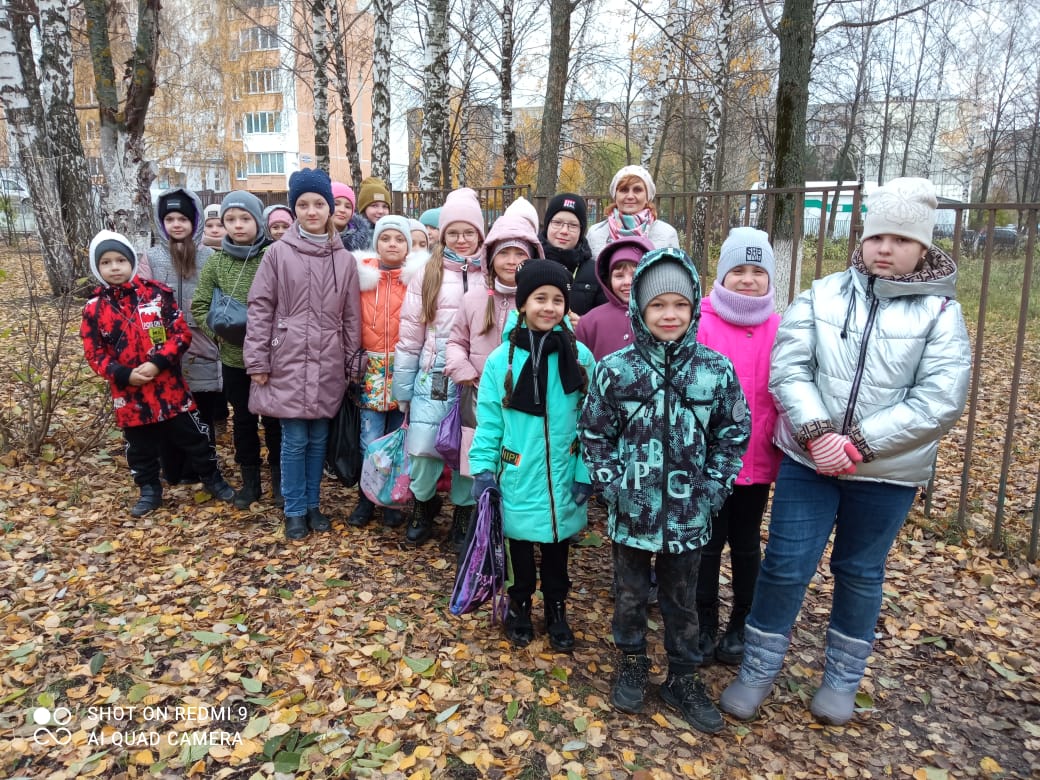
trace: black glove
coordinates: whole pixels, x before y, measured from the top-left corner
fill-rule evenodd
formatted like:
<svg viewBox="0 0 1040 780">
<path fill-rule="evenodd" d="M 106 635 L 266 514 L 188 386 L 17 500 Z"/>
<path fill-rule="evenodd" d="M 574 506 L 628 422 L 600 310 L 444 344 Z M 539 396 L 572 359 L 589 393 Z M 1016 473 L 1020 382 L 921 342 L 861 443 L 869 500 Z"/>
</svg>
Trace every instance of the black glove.
<svg viewBox="0 0 1040 780">
<path fill-rule="evenodd" d="M 492 472 L 490 471 L 484 471 L 477 474 L 473 477 L 472 495 L 475 500 L 479 501 L 483 493 L 487 490 L 493 490 L 499 493 L 499 487 Z"/>
<path fill-rule="evenodd" d="M 571 488 L 571 494 L 576 504 L 581 505 L 585 504 L 593 493 L 593 488 L 591 484 L 574 481 Z"/>
</svg>

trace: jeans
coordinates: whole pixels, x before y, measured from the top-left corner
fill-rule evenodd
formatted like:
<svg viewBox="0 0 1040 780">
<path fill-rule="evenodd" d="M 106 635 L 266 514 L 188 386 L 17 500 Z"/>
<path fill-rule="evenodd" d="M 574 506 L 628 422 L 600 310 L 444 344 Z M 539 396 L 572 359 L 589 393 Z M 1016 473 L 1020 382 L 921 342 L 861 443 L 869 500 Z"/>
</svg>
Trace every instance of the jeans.
<svg viewBox="0 0 1040 780">
<path fill-rule="evenodd" d="M 830 563 L 834 581 L 830 627 L 847 636 L 873 643 L 875 627 L 880 612 L 886 557 L 912 505 L 917 488 L 889 483 L 848 480 L 820 475 L 785 456 L 774 489 L 769 536 L 747 625 L 769 634 L 789 635 L 804 599 L 805 591 L 815 572 L 833 530 L 834 540 Z"/>
<path fill-rule="evenodd" d="M 305 515 L 308 509 L 319 507 L 320 489 L 326 452 L 330 420 L 326 418 L 316 419 L 281 419 L 282 442 L 281 455 L 282 479 L 282 493 L 285 503 L 284 510 L 286 517 L 297 517 Z"/>
<path fill-rule="evenodd" d="M 259 416 L 249 411 L 248 405 L 251 380 L 244 369 L 222 364 L 224 392 L 233 409 L 233 440 L 235 448 L 235 461 L 241 466 L 261 466 L 261 448 L 259 434 Z M 266 416 L 262 417 L 269 464 L 276 464 L 280 463 L 281 445 L 281 433 L 279 419 Z"/>
<path fill-rule="evenodd" d="M 671 673 L 678 675 L 693 673 L 703 659 L 698 649 L 699 625 L 695 602 L 696 584 L 701 553 L 699 549 L 680 553 L 652 552 L 614 543 L 612 549 L 615 591 L 615 604 L 612 627 L 614 643 L 623 654 L 642 654 L 646 653 L 647 609 L 650 584 L 651 562 L 653 557 L 657 576 L 659 603 L 664 625 L 664 640 Z"/>
<path fill-rule="evenodd" d="M 403 413 L 396 409 L 384 412 L 362 408 L 360 412 L 360 444 L 363 454 L 372 442 L 400 428 L 404 418 Z"/>
</svg>

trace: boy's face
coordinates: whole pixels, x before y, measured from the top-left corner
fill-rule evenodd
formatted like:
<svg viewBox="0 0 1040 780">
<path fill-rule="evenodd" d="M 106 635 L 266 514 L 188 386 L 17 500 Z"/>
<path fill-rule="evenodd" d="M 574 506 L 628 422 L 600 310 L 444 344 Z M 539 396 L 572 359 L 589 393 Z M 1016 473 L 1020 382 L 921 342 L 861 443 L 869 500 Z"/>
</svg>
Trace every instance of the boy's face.
<svg viewBox="0 0 1040 780">
<path fill-rule="evenodd" d="M 671 342 L 680 339 L 688 330 L 692 320 L 692 304 L 688 299 L 676 293 L 663 293 L 650 301 L 643 313 L 643 317 L 649 331 L 658 341 Z"/>
<path fill-rule="evenodd" d="M 354 212 L 354 206 L 348 198 L 344 197 L 337 197 L 335 200 L 335 209 L 333 215 L 333 219 L 334 225 L 338 231 L 342 231 L 348 223 Z"/>
<path fill-rule="evenodd" d="M 364 213 L 367 219 L 373 223 L 390 212 L 389 206 L 386 202 L 380 201 L 374 201 L 367 206 Z"/>
<path fill-rule="evenodd" d="M 117 286 L 125 283 L 131 279 L 133 274 L 133 266 L 130 260 L 120 253 L 113 250 L 109 250 L 103 253 L 98 261 L 98 270 L 101 277 L 106 283 L 112 286 Z"/>
<path fill-rule="evenodd" d="M 635 268 L 635 264 L 626 262 L 618 262 L 611 270 L 610 280 L 611 288 L 615 295 L 622 301 L 627 303 L 629 299 Z"/>
<path fill-rule="evenodd" d="M 237 208 L 228 208 L 223 217 L 223 223 L 229 237 L 234 244 L 248 245 L 253 243 L 258 233 L 257 223 L 250 213 L 243 209 Z"/>
<path fill-rule="evenodd" d="M 183 241 L 190 237 L 194 230 L 192 223 L 186 216 L 178 212 L 168 212 L 163 219 L 163 224 L 168 236 L 173 240 L 178 241 Z"/>
<path fill-rule="evenodd" d="M 405 237 L 400 231 L 392 229 L 385 229 L 379 235 L 377 243 L 377 252 L 381 261 L 386 265 L 397 266 L 404 262 L 408 252 L 407 241 Z"/>
<path fill-rule="evenodd" d="M 211 238 L 223 238 L 226 233 L 226 231 L 219 217 L 209 217 L 204 224 L 204 231 L 205 235 Z"/>
<path fill-rule="evenodd" d="M 525 315 L 525 319 L 529 328 L 535 331 L 550 331 L 561 322 L 566 313 L 566 302 L 562 291 L 554 285 L 542 285 L 531 292 L 520 311 Z"/>
<path fill-rule="evenodd" d="M 428 250 L 429 246 L 428 238 L 425 230 L 411 230 L 411 234 L 413 249 L 424 250 Z"/>
<path fill-rule="evenodd" d="M 279 221 L 269 224 L 269 232 L 273 239 L 276 240 L 280 239 L 290 227 L 290 223 Z"/>
<path fill-rule="evenodd" d="M 730 291 L 749 296 L 762 297 L 769 291 L 769 277 L 767 272 L 760 266 L 748 264 L 743 264 L 730 270 L 723 280 L 723 287 Z"/>
<path fill-rule="evenodd" d="M 901 236 L 889 234 L 880 234 L 862 240 L 862 258 L 864 265 L 869 272 L 880 277 L 897 277 L 909 274 L 916 270 L 928 250 L 920 242 Z"/>
</svg>

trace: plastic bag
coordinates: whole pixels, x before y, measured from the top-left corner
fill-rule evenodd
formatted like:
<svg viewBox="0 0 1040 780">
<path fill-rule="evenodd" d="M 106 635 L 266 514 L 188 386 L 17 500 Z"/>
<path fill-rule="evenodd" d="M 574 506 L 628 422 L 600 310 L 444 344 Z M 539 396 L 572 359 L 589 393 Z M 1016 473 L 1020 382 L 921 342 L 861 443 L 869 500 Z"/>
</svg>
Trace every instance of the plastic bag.
<svg viewBox="0 0 1040 780">
<path fill-rule="evenodd" d="M 361 411 L 355 402 L 351 392 L 346 392 L 337 415 L 331 420 L 326 454 L 326 467 L 345 486 L 352 487 L 358 484 L 361 474 L 364 455 L 360 444 L 361 422 Z"/>
<path fill-rule="evenodd" d="M 377 505 L 392 508 L 403 508 L 408 501 L 410 494 L 408 487 L 409 460 L 405 447 L 405 441 L 408 426 L 406 421 L 400 428 L 372 442 L 367 448 L 361 469 L 360 487 L 366 496 Z"/>
<path fill-rule="evenodd" d="M 435 449 L 441 456 L 446 464 L 454 471 L 458 471 L 460 467 L 461 429 L 460 396 L 457 396 L 449 412 L 440 422 L 435 442 Z"/>
<path fill-rule="evenodd" d="M 508 606 L 508 598 L 505 591 L 507 577 L 505 544 L 500 505 L 500 495 L 497 489 L 488 489 L 481 494 L 475 515 L 468 530 L 463 554 L 460 559 L 449 607 L 452 614 L 460 615 L 475 611 L 488 600 L 492 600 L 492 622 L 504 620 Z"/>
</svg>

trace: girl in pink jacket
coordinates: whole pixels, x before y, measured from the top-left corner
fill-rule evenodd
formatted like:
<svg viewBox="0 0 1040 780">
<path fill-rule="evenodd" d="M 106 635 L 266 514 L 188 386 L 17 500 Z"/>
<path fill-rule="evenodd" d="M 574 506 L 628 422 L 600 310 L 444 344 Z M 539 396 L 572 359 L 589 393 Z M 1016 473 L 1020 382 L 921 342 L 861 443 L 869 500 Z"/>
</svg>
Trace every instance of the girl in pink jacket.
<svg viewBox="0 0 1040 780">
<path fill-rule="evenodd" d="M 471 288 L 465 295 L 455 321 L 447 347 L 445 373 L 459 387 L 460 401 L 464 406 L 460 471 L 464 476 L 471 477 L 468 456 L 475 432 L 476 390 L 487 356 L 502 343 L 502 335 L 510 315 L 515 317 L 516 269 L 527 259 L 545 257 L 534 227 L 528 220 L 507 210 L 493 225 L 484 244 L 485 255 L 488 259 L 482 284 Z M 468 527 L 469 513 L 462 513 L 451 528 L 450 540 L 456 550 L 461 551 Z"/>
<path fill-rule="evenodd" d="M 713 522 L 711 540 L 702 550 L 696 595 L 700 635 L 700 650 L 705 663 L 714 658 L 725 664 L 740 665 L 744 648 L 744 622 L 750 610 L 760 563 L 760 528 L 771 485 L 777 475 L 782 452 L 771 442 L 778 412 L 768 388 L 771 352 L 781 317 L 775 312 L 773 282 L 775 258 L 766 233 L 752 227 L 734 227 L 721 248 L 715 283 L 709 296 L 702 301 L 698 340 L 732 360 L 751 412 L 751 439 L 732 493 Z M 719 574 L 722 549 L 728 540 L 730 547 L 733 600 L 728 626 L 716 646 L 719 621 Z"/>
<path fill-rule="evenodd" d="M 409 283 L 401 310 L 399 338 L 395 351 L 392 395 L 401 410 L 409 416 L 406 447 L 409 457 L 410 488 L 415 500 L 406 532 L 406 541 L 420 545 L 430 538 L 434 520 L 441 506 L 436 493 L 437 482 L 444 469 L 444 463 L 435 446 L 439 425 L 451 409 L 458 390 L 445 372 L 446 348 L 456 316 L 468 289 L 483 287 L 480 271 L 485 230 L 485 224 L 476 192 L 467 187 L 450 192 L 440 211 L 439 221 L 441 240 L 427 264 Z M 451 499 L 455 509 L 455 523 L 466 523 L 472 510 L 471 480 L 454 471 L 452 475 Z"/>
<path fill-rule="evenodd" d="M 301 539 L 312 531 L 329 531 L 331 521 L 318 508 L 330 419 L 337 413 L 347 387 L 347 373 L 362 342 L 358 272 L 353 256 L 345 250 L 330 217 L 335 206 L 328 174 L 321 170 L 301 169 L 289 179 L 289 205 L 297 221 L 266 253 L 249 291 L 247 333 L 244 348 L 245 369 L 252 381 L 248 406 L 251 412 L 281 418 L 282 440 L 281 460 L 286 539 Z"/>
</svg>

